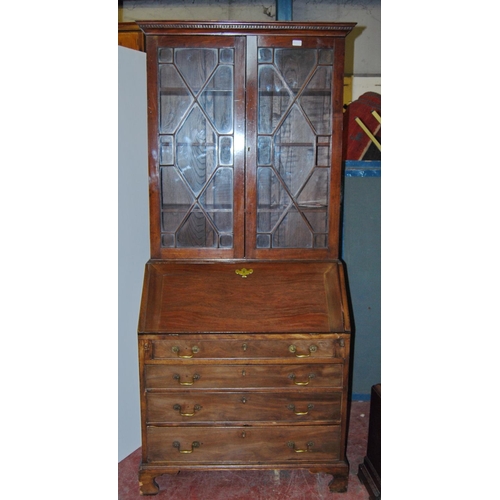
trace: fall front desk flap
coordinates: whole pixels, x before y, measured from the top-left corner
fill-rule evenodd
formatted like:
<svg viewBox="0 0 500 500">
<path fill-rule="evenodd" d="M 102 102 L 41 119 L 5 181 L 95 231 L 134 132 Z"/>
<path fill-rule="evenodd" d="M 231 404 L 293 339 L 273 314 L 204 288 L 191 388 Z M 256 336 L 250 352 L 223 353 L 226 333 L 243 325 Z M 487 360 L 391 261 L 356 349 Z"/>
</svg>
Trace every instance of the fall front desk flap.
<svg viewBox="0 0 500 500">
<path fill-rule="evenodd" d="M 338 261 L 320 262 L 263 262 L 253 261 L 216 263 L 212 262 L 187 263 L 183 262 L 149 261 L 146 267 L 139 325 L 139 333 L 153 333 L 234 332 L 277 332 L 300 333 L 343 332 L 350 331 L 343 270 L 342 264 Z"/>
</svg>

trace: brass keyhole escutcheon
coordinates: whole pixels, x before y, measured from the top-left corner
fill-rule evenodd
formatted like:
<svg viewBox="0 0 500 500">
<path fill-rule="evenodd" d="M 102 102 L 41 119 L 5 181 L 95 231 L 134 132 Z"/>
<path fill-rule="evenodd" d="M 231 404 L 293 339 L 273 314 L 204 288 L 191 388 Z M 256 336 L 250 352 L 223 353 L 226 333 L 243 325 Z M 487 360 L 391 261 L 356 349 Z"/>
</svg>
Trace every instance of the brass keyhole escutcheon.
<svg viewBox="0 0 500 500">
<path fill-rule="evenodd" d="M 253 273 L 253 269 L 249 269 L 243 268 L 241 269 L 239 269 L 235 270 L 235 273 L 243 278 L 246 278 Z"/>
</svg>

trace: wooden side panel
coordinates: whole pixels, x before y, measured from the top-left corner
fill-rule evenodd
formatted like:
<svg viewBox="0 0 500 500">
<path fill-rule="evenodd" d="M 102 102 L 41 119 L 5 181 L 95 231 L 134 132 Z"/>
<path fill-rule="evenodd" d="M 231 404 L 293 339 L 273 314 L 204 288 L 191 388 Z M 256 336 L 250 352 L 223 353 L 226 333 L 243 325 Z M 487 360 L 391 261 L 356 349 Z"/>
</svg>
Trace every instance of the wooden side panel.
<svg viewBox="0 0 500 500">
<path fill-rule="evenodd" d="M 132 22 L 133 23 L 119 23 L 118 28 L 118 45 L 132 49 L 144 52 L 145 48 L 144 34 L 137 24 Z"/>
</svg>

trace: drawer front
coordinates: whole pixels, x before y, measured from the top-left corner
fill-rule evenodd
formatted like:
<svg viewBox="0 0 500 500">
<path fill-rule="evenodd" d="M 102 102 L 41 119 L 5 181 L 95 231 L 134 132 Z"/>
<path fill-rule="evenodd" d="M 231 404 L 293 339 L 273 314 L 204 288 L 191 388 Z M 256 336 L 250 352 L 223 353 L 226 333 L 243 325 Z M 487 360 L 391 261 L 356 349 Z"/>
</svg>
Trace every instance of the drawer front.
<svg viewBox="0 0 500 500">
<path fill-rule="evenodd" d="M 294 360 L 309 358 L 331 358 L 336 356 L 336 349 L 344 345 L 343 339 L 299 339 L 265 340 L 243 338 L 239 340 L 224 339 L 220 340 L 187 339 L 179 337 L 175 339 L 161 340 L 152 340 L 152 346 L 151 359 L 253 359 L 280 358 Z"/>
<path fill-rule="evenodd" d="M 289 426 L 267 427 L 204 427 L 191 426 L 187 427 L 163 427 L 147 426 L 147 462 L 161 462 L 168 461 L 170 466 L 174 463 L 204 463 L 235 464 L 268 463 L 272 464 L 281 463 L 320 462 L 340 460 L 340 426 Z"/>
<path fill-rule="evenodd" d="M 146 416 L 148 424 L 158 423 L 203 422 L 269 421 L 280 422 L 327 421 L 333 423 L 340 423 L 341 413 L 341 393 L 329 392 L 310 392 L 305 395 L 303 390 L 287 394 L 273 394 L 258 392 L 232 392 L 198 391 L 192 392 L 182 391 L 165 393 L 148 392 L 146 396 L 147 409 Z"/>
<path fill-rule="evenodd" d="M 316 387 L 342 388 L 342 382 L 343 364 L 322 364 L 250 365 L 176 365 L 150 364 L 145 366 L 145 389 L 160 388 L 218 388 L 254 388 L 275 387 L 279 388 Z"/>
</svg>

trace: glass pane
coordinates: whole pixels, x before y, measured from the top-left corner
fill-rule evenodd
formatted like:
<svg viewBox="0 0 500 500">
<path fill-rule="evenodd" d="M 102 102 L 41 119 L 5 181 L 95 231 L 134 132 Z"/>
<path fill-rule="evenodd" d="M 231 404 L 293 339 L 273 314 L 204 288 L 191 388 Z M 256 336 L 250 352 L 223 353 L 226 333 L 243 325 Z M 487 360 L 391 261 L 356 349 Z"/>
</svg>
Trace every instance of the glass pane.
<svg viewBox="0 0 500 500">
<path fill-rule="evenodd" d="M 297 193 L 304 183 L 315 164 L 315 154 L 316 138 L 307 122 L 296 106 L 294 106 L 291 112 L 277 132 L 275 138 L 275 167 L 293 195 Z"/>
<path fill-rule="evenodd" d="M 291 199 L 271 168 L 258 168 L 257 175 L 257 232 L 271 232 L 280 219 L 282 215 L 291 203 Z"/>
<path fill-rule="evenodd" d="M 328 241 L 327 234 L 318 234 L 314 236 L 314 244 L 315 248 L 326 248 L 328 244 Z"/>
<path fill-rule="evenodd" d="M 223 63 L 233 63 L 234 61 L 234 49 L 230 48 L 225 48 L 220 50 L 220 62 Z"/>
<path fill-rule="evenodd" d="M 173 49 L 171 48 L 159 48 L 158 53 L 158 61 L 161 63 L 172 63 L 173 61 Z"/>
<path fill-rule="evenodd" d="M 184 84 L 177 70 L 171 65 L 161 65 L 159 74 L 160 96 L 159 122 L 160 128 L 160 133 L 166 133 L 170 134 L 175 132 L 179 125 L 181 120 L 193 101 L 192 96 Z"/>
<path fill-rule="evenodd" d="M 313 229 L 315 233 L 325 233 L 328 229 L 327 225 L 328 221 L 327 212 L 325 208 L 321 209 L 318 209 L 314 211 L 310 210 L 303 210 L 303 214 Z"/>
<path fill-rule="evenodd" d="M 220 224 L 216 224 L 217 228 L 224 233 L 232 230 L 233 187 L 232 169 L 228 168 L 219 168 L 216 173 L 203 192 L 199 199 L 202 206 L 208 214 L 217 213 L 223 214 L 226 213 L 229 217 L 220 217 Z"/>
<path fill-rule="evenodd" d="M 273 66 L 264 65 L 259 67 L 259 92 L 258 129 L 259 133 L 272 133 L 288 109 L 291 97 L 289 90 L 286 87 Z"/>
<path fill-rule="evenodd" d="M 167 247 L 175 247 L 174 233 L 186 217 L 190 208 L 195 200 L 192 194 L 175 167 L 161 167 L 160 172 L 161 177 L 162 211 L 161 216 L 162 246 Z"/>
<path fill-rule="evenodd" d="M 231 166 L 233 163 L 233 136 L 224 136 L 219 138 L 219 164 L 225 166 Z"/>
<path fill-rule="evenodd" d="M 269 248 L 270 246 L 270 235 L 266 234 L 259 234 L 257 237 L 257 248 Z"/>
<path fill-rule="evenodd" d="M 220 247 L 225 248 L 232 248 L 233 244 L 233 239 L 232 235 L 228 235 L 224 234 L 220 236 L 220 240 L 219 241 Z"/>
<path fill-rule="evenodd" d="M 195 200 L 195 199 L 178 172 L 176 168 L 172 167 L 161 167 L 160 171 L 162 191 L 162 209 L 183 206 L 186 213 L 189 208 Z"/>
<path fill-rule="evenodd" d="M 273 55 L 272 49 L 268 48 L 259 48 L 258 51 L 258 62 L 261 63 L 272 62 L 272 53 Z"/>
<path fill-rule="evenodd" d="M 331 49 L 320 49 L 319 52 L 319 64 L 326 64 L 333 65 L 333 50 Z"/>
<path fill-rule="evenodd" d="M 172 234 L 162 234 L 161 239 L 161 246 L 170 248 L 175 247 L 175 236 Z"/>
<path fill-rule="evenodd" d="M 199 102 L 207 115 L 219 133 L 227 134 L 232 132 L 233 128 L 232 118 L 233 114 L 233 66 L 224 65 L 226 66 L 219 66 L 205 89 L 199 97 Z"/>
<path fill-rule="evenodd" d="M 186 248 L 187 247 L 213 247 L 217 246 L 217 236 L 211 225 L 199 207 L 197 206 L 177 233 L 177 246 Z"/>
<path fill-rule="evenodd" d="M 283 76 L 283 79 L 295 95 L 304 84 L 316 64 L 316 49 L 276 49 L 275 54 L 275 59 L 276 65 Z"/>
<path fill-rule="evenodd" d="M 174 155 L 173 136 L 160 136 L 160 165 L 174 165 Z"/>
<path fill-rule="evenodd" d="M 181 171 L 194 193 L 198 195 L 204 186 L 207 180 L 216 167 L 216 137 L 215 133 L 203 114 L 197 106 L 195 106 L 179 131 L 176 137 L 176 151 L 177 165 Z"/>
<path fill-rule="evenodd" d="M 273 235 L 273 239 L 272 243 L 274 248 L 311 248 L 313 240 L 312 238 L 312 234 L 301 215 L 293 208 L 285 217 L 276 230 Z"/>
<path fill-rule="evenodd" d="M 328 204 L 329 181 L 328 169 L 316 169 L 313 173 L 298 196 L 298 200 L 300 207 L 311 208 L 324 207 Z"/>
<path fill-rule="evenodd" d="M 199 92 L 211 75 L 217 64 L 218 58 L 217 49 L 184 48 L 175 50 L 175 62 L 179 70 L 189 86 L 196 95 Z"/>
<path fill-rule="evenodd" d="M 258 151 L 257 149 L 258 163 L 260 165 L 271 165 L 271 136 L 259 136 L 258 139 Z"/>
<path fill-rule="evenodd" d="M 323 66 L 318 68 L 315 74 L 305 89 L 300 98 L 300 103 L 312 124 L 317 134 L 331 134 L 332 104 L 331 95 L 332 87 L 332 67 Z"/>
</svg>

